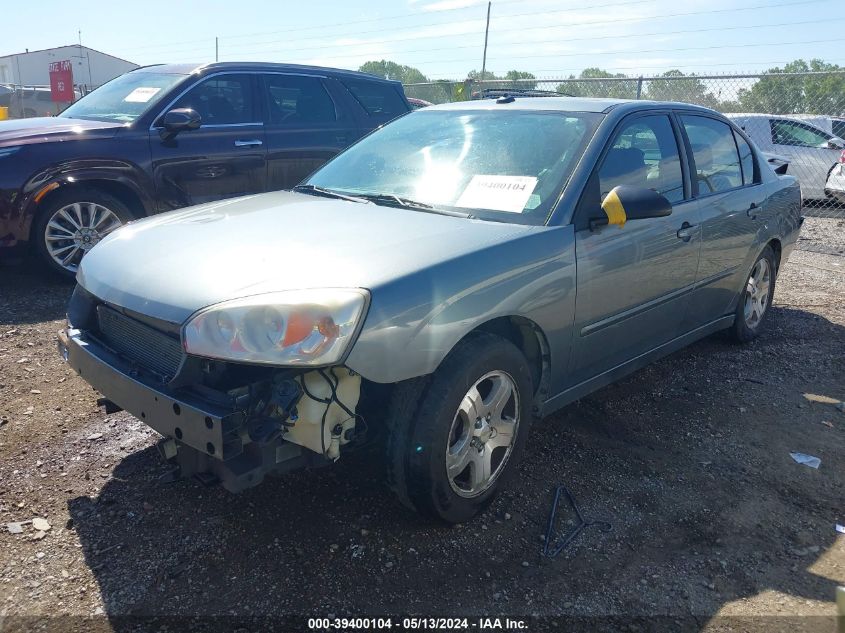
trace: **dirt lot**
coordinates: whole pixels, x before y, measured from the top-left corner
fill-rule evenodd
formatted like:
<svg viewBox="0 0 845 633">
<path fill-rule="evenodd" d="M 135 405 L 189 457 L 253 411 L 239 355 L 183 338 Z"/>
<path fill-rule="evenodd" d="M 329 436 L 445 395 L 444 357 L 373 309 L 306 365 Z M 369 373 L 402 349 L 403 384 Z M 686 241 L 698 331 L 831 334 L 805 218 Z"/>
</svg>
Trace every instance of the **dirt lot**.
<svg viewBox="0 0 845 633">
<path fill-rule="evenodd" d="M 363 458 L 346 460 L 332 468 L 273 479 L 239 496 L 188 481 L 165 485 L 156 480 L 165 471 L 153 447 L 155 434 L 124 412 L 105 416 L 96 406 L 97 395 L 59 361 L 54 341 L 71 288 L 19 267 L 0 268 L 0 613 L 6 616 L 41 616 L 57 629 L 130 629 L 124 616 L 201 615 L 276 616 L 288 614 L 327 616 L 388 614 L 557 616 L 544 621 L 551 629 L 594 616 L 621 616 L 619 621 L 582 620 L 595 630 L 652 630 L 661 621 L 667 630 L 833 630 L 835 585 L 845 583 L 845 538 L 833 526 L 845 522 L 845 413 L 834 404 L 845 396 L 845 221 L 810 218 L 803 239 L 780 277 L 767 333 L 751 345 L 738 347 L 715 335 L 585 399 L 536 426 L 514 485 L 476 522 L 450 529 L 423 522 L 402 508 L 379 482 L 379 468 Z M 588 515 L 608 518 L 611 531 L 589 528 L 555 560 L 540 556 L 552 492 L 557 484 L 567 485 Z M 21 534 L 8 533 L 5 523 L 44 517 L 52 527 L 43 533 L 26 523 Z M 819 470 L 792 461 L 791 450 L 821 457 Z M 6 618 L 6 630 L 33 628 L 36 619 Z M 90 620 L 57 617 L 103 615 Z"/>
</svg>

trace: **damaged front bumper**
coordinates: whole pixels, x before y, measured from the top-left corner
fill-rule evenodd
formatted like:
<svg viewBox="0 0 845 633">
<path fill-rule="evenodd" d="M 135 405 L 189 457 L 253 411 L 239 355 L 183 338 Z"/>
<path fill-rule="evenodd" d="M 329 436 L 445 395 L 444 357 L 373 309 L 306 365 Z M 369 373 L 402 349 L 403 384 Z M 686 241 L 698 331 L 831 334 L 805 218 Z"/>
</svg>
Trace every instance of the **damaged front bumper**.
<svg viewBox="0 0 845 633">
<path fill-rule="evenodd" d="M 96 390 L 112 402 L 141 420 L 166 438 L 160 445 L 161 452 L 173 463 L 181 477 L 197 476 L 205 482 L 218 481 L 228 490 L 236 492 L 260 483 L 266 474 L 327 463 L 325 455 L 304 448 L 297 434 L 281 432 L 257 442 L 251 435 L 252 421 L 249 407 L 223 406 L 194 395 L 184 389 L 172 390 L 146 379 L 121 357 L 79 329 L 68 328 L 59 332 L 58 346 L 60 353 L 74 370 Z M 299 423 L 298 435 L 304 433 L 309 421 Z M 355 426 L 353 421 L 340 429 L 341 433 Z M 329 445 L 334 434 L 329 431 Z"/>
</svg>

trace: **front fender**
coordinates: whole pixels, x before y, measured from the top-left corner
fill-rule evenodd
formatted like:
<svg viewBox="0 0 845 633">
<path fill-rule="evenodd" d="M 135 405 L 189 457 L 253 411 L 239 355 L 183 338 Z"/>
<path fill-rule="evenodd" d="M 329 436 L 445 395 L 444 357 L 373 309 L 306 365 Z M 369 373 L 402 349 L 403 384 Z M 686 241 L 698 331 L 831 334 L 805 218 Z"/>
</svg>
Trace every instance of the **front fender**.
<svg viewBox="0 0 845 633">
<path fill-rule="evenodd" d="M 38 211 L 39 204 L 45 200 L 48 194 L 66 187 L 83 185 L 87 183 L 106 182 L 116 184 L 128 190 L 140 201 L 146 215 L 154 213 L 153 183 L 143 169 L 137 165 L 128 161 L 105 159 L 76 159 L 49 166 L 30 177 L 21 188 L 17 210 L 17 218 L 21 235 L 29 236 L 32 222 Z"/>
<path fill-rule="evenodd" d="M 540 227 L 505 243 L 492 245 L 472 254 L 453 259 L 371 291 L 371 306 L 361 333 L 345 364 L 371 382 L 392 383 L 432 373 L 460 340 L 488 321 L 501 317 L 520 316 L 536 323 L 544 333 L 550 347 L 552 383 L 565 372 L 571 338 L 575 303 L 575 255 L 573 227 Z"/>
</svg>

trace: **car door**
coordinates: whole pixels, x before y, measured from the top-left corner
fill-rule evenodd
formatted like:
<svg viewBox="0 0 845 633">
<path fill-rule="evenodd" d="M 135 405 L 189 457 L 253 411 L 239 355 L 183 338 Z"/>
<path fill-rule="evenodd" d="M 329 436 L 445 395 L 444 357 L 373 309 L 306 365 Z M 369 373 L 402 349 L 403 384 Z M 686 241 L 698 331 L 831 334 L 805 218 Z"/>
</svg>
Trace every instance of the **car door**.
<svg viewBox="0 0 845 633">
<path fill-rule="evenodd" d="M 799 121 L 782 118 L 773 118 L 769 120 L 774 153 L 782 155 L 790 160 L 789 172 L 797 177 L 801 185 L 804 198 L 825 199 L 824 187 L 831 169 L 841 155 L 841 149 L 835 149 L 828 146 L 833 136 L 813 126 Z"/>
<path fill-rule="evenodd" d="M 332 80 L 323 76 L 299 74 L 266 73 L 261 78 L 262 103 L 265 110 L 265 125 L 267 144 L 268 190 L 290 189 L 300 182 L 360 136 L 360 130 L 348 108 L 336 90 L 332 90 Z"/>
<path fill-rule="evenodd" d="M 679 151 L 679 130 L 668 112 L 635 115 L 622 121 L 600 160 L 576 212 L 576 242 L 577 284 L 571 384 L 583 382 L 653 349 L 679 336 L 698 267 L 700 241 L 698 208 L 689 198 L 689 183 L 684 174 L 685 155 Z M 618 184 L 655 189 L 673 203 L 672 213 L 667 217 L 633 220 L 622 226 L 590 227 L 589 218 L 604 215 L 599 205 L 604 196 Z"/>
<path fill-rule="evenodd" d="M 173 138 L 162 138 L 158 119 L 150 132 L 150 141 L 153 177 L 162 208 L 176 208 L 231 197 L 266 191 L 266 151 L 264 126 L 258 112 L 256 75 L 243 73 L 223 73 L 210 76 L 189 89 L 165 110 L 190 107 L 201 115 L 201 128 L 181 132 Z"/>
<path fill-rule="evenodd" d="M 727 123 L 717 118 L 699 114 L 680 113 L 679 119 L 691 153 L 690 171 L 693 197 L 699 209 L 701 226 L 701 253 L 695 289 L 687 316 L 686 328 L 691 328 L 703 325 L 728 313 L 747 272 L 745 266 L 758 231 L 766 220 L 766 187 L 761 183 L 760 168 L 746 139 Z"/>
</svg>

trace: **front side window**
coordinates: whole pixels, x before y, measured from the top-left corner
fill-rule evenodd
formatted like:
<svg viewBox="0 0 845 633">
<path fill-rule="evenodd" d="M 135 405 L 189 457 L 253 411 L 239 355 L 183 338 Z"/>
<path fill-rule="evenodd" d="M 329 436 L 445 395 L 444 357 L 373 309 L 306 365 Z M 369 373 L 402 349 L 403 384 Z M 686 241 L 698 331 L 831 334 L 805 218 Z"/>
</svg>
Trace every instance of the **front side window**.
<svg viewBox="0 0 845 633">
<path fill-rule="evenodd" d="M 135 71 L 122 75 L 87 94 L 62 112 L 59 116 L 65 118 L 98 120 L 131 123 L 146 112 L 165 97 L 179 83 L 185 80 L 185 75 Z"/>
<path fill-rule="evenodd" d="M 672 203 L 684 200 L 684 184 L 677 143 L 670 119 L 665 115 L 639 117 L 625 126 L 616 136 L 599 169 L 600 190 L 602 200 L 615 186 L 626 185 L 652 189 L 663 195 Z"/>
<path fill-rule="evenodd" d="M 335 105 L 318 77 L 287 75 L 271 75 L 265 75 L 265 93 L 268 111 L 269 122 L 274 124 L 295 125 L 322 123 L 334 123 L 337 119 Z"/>
<path fill-rule="evenodd" d="M 330 162 L 308 179 L 307 184 L 345 194 L 376 197 L 395 196 L 431 205 L 435 209 L 459 211 L 483 218 L 518 223 L 544 224 L 603 115 L 592 113 L 566 112 L 429 110 L 424 109 L 396 120 L 366 137 Z"/>
<path fill-rule="evenodd" d="M 820 130 L 808 125 L 795 121 L 774 119 L 770 121 L 773 144 L 804 147 L 813 147 L 817 148 L 826 147 L 830 136 Z"/>
<path fill-rule="evenodd" d="M 693 151 L 694 166 L 699 196 L 724 191 L 742 186 L 743 180 L 739 154 L 732 129 L 728 124 L 711 118 L 692 115 L 683 115 L 681 119 Z"/>
<path fill-rule="evenodd" d="M 173 108 L 190 108 L 199 113 L 203 125 L 226 125 L 250 123 L 256 122 L 257 118 L 255 114 L 251 76 L 233 74 L 217 77 L 213 77 L 203 81 L 191 89 L 177 101 Z"/>
<path fill-rule="evenodd" d="M 351 93 L 369 115 L 383 117 L 392 118 L 404 113 L 408 110 L 398 93 L 392 85 L 374 81 L 356 80 L 346 80 L 345 84 Z"/>
</svg>

